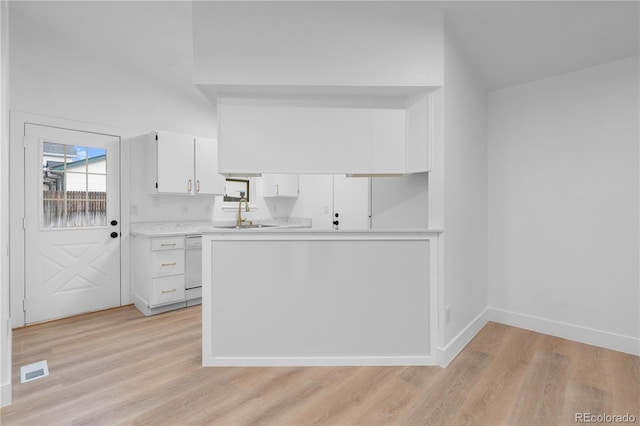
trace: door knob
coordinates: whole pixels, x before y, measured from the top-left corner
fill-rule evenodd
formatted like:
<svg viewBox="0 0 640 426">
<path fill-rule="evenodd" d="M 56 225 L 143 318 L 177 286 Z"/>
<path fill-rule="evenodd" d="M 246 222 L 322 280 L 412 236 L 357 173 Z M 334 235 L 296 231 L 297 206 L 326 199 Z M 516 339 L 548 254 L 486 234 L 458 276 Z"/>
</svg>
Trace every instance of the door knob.
<svg viewBox="0 0 640 426">
<path fill-rule="evenodd" d="M 117 220 L 113 220 L 109 223 L 113 226 L 116 226 L 118 224 Z"/>
<path fill-rule="evenodd" d="M 339 213 L 335 213 L 335 217 L 338 218 L 339 217 Z"/>
<path fill-rule="evenodd" d="M 116 238 L 120 235 L 117 232 L 113 232 L 110 234 L 111 238 Z"/>
<path fill-rule="evenodd" d="M 336 221 L 333 221 L 333 225 L 338 226 L 339 225 L 339 221 L 338 220 L 334 220 Z"/>
</svg>

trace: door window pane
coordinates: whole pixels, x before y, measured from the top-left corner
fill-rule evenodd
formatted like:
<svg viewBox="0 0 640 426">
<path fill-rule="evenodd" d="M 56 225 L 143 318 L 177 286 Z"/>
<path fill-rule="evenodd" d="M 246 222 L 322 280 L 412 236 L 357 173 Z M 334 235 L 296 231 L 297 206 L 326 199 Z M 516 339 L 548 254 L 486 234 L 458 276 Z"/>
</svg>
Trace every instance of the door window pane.
<svg viewBox="0 0 640 426">
<path fill-rule="evenodd" d="M 87 187 L 89 192 L 101 192 L 106 193 L 106 181 L 107 183 L 106 175 L 88 174 L 87 177 Z"/>
<path fill-rule="evenodd" d="M 107 226 L 106 214 L 107 210 L 107 179 L 106 170 L 107 153 L 106 149 L 74 145 L 46 142 L 42 143 L 42 197 L 43 201 L 42 224 L 43 228 L 55 228 Z"/>
<path fill-rule="evenodd" d="M 43 202 L 43 226 L 46 228 L 56 228 L 64 226 L 63 224 L 64 212 L 64 200 L 58 200 L 44 199 Z"/>
<path fill-rule="evenodd" d="M 247 201 L 251 202 L 249 190 L 250 186 L 250 181 L 248 178 L 244 179 L 237 179 L 227 178 L 225 185 L 225 193 L 223 201 L 228 202 L 238 202 L 244 197 Z"/>
<path fill-rule="evenodd" d="M 75 192 L 86 193 L 87 189 L 87 173 L 67 172 L 64 176 L 64 180 L 63 189 L 69 192 Z"/>
<path fill-rule="evenodd" d="M 101 174 L 106 174 L 106 149 L 96 148 L 88 147 L 87 157 L 88 161 L 87 160 L 88 173 Z"/>
</svg>

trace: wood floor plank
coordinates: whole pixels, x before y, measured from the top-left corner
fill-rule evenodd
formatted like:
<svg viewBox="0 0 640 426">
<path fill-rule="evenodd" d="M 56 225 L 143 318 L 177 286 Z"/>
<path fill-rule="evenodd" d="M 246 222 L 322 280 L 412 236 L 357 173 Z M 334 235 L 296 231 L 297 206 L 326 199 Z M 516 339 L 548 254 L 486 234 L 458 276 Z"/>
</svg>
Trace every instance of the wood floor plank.
<svg viewBox="0 0 640 426">
<path fill-rule="evenodd" d="M 608 375 L 613 397 L 614 408 L 615 414 L 631 414 L 635 416 L 638 422 L 640 422 L 640 357 L 613 351 L 606 351 L 605 358 L 605 369 Z"/>
<path fill-rule="evenodd" d="M 365 400 L 375 394 L 381 387 L 383 383 L 399 373 L 399 369 L 394 367 L 369 367 L 360 369 L 354 374 L 342 382 L 324 392 L 315 399 L 314 403 L 305 409 L 297 416 L 292 419 L 292 424 L 326 425 L 345 424 L 347 417 L 357 411 L 361 412 Z"/>
<path fill-rule="evenodd" d="M 640 420 L 640 361 L 638 357 L 489 322 L 448 367 L 368 367 L 214 368 L 201 366 L 201 307 L 192 307 L 147 318 L 130 306 L 13 330 L 13 405 L 0 409 L 1 425 L 155 425 L 386 425 L 456 425 L 460 424 L 511 425 L 545 424 L 554 425 L 574 425 L 576 411 L 610 414 L 633 414 Z M 50 376 L 23 384 L 19 383 L 19 366 L 43 359 L 49 362 Z"/>
<path fill-rule="evenodd" d="M 495 355 L 499 353 L 505 343 L 504 336 L 507 333 L 514 328 L 505 325 L 493 322 L 488 322 L 472 340 L 466 347 L 471 350 L 488 354 L 489 355 Z"/>
<path fill-rule="evenodd" d="M 564 410 L 562 418 L 568 423 L 570 420 L 576 421 L 576 415 L 580 413 L 607 414 L 614 414 L 613 398 L 611 393 L 570 379 L 567 385 L 564 401 Z"/>
<path fill-rule="evenodd" d="M 445 374 L 440 377 L 428 388 L 423 393 L 423 398 L 416 404 L 408 409 L 408 414 L 399 421 L 404 424 L 429 425 L 445 425 L 454 424 L 454 420 L 458 416 L 460 407 L 464 404 L 470 391 L 480 378 L 483 372 L 490 363 L 493 357 L 485 353 L 468 350 L 461 353 L 447 368 Z"/>
<path fill-rule="evenodd" d="M 568 379 L 567 370 L 570 362 L 569 358 L 558 353 L 541 350 L 535 352 L 534 358 L 528 371 L 510 415 L 506 423 L 517 425 L 545 425 L 562 424 L 566 424 L 568 419 L 562 419 L 564 399 Z"/>
<path fill-rule="evenodd" d="M 502 340 L 502 352 L 496 352 L 494 358 L 470 392 L 454 422 L 459 424 L 496 425 L 505 423 L 530 366 L 539 336 L 535 333 L 520 329 L 512 328 L 505 329 L 499 328 L 499 335 Z M 495 342 L 495 335 L 487 340 Z"/>
<path fill-rule="evenodd" d="M 423 395 L 423 387 L 417 386 L 409 381 L 405 380 L 403 376 L 404 370 L 397 377 L 393 378 L 383 385 L 381 389 L 365 401 L 362 405 L 362 409 L 356 412 L 352 413 L 344 419 L 344 424 L 359 425 L 389 425 L 398 424 L 400 419 L 406 412 L 408 407 L 414 406 Z M 431 377 L 434 381 L 438 374 L 432 374 Z M 426 385 L 426 381 L 422 381 L 423 386 Z M 414 370 L 417 367 L 409 367 Z"/>
</svg>

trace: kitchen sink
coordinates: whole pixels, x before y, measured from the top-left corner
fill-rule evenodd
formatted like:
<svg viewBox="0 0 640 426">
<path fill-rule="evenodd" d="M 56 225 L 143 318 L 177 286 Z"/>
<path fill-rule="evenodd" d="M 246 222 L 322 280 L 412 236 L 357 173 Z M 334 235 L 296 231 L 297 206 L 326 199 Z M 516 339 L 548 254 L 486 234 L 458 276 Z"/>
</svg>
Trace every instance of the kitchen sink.
<svg viewBox="0 0 640 426">
<path fill-rule="evenodd" d="M 223 226 L 218 226 L 215 228 L 228 229 L 250 229 L 267 228 L 274 227 L 274 225 L 253 224 L 249 224 L 245 225 L 243 223 L 243 225 L 239 227 L 235 225 Z"/>
</svg>

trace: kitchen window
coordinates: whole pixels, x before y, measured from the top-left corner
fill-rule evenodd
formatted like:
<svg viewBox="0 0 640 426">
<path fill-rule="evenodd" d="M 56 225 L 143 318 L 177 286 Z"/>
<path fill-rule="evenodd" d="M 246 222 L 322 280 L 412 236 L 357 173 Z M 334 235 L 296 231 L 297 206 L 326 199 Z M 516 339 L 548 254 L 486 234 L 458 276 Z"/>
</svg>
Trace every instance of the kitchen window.
<svg viewBox="0 0 640 426">
<path fill-rule="evenodd" d="M 257 206 L 254 199 L 256 192 L 256 183 L 255 178 L 249 177 L 235 177 L 231 178 L 226 178 L 225 185 L 225 191 L 222 208 L 223 211 L 237 211 L 239 202 L 241 198 L 240 192 L 244 192 L 244 197 L 249 203 L 250 211 L 256 211 L 258 207 Z"/>
<path fill-rule="evenodd" d="M 247 201 L 251 202 L 251 197 L 252 193 L 251 188 L 251 178 L 227 178 L 225 184 L 225 189 L 224 202 L 231 202 L 238 203 L 242 197 L 243 192 L 244 193 L 244 197 Z"/>
</svg>

